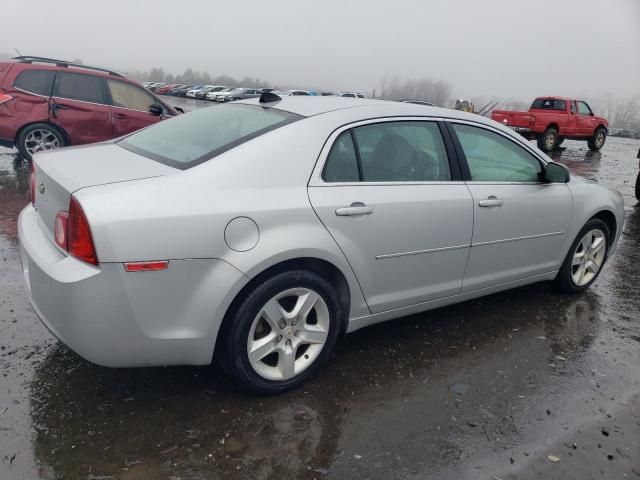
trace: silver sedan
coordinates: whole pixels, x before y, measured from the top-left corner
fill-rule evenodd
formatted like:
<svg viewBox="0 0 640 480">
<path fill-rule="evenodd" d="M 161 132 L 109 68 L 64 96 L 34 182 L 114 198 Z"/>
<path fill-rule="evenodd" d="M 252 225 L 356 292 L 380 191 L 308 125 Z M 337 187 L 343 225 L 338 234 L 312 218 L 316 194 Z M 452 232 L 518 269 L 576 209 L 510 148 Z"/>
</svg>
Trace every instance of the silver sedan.
<svg viewBox="0 0 640 480">
<path fill-rule="evenodd" d="M 614 251 L 625 221 L 621 194 L 570 174 L 516 134 L 493 121 L 472 114 L 405 103 L 331 97 L 277 97 L 272 93 L 256 99 L 197 110 L 111 142 L 35 155 L 32 183 L 33 203 L 22 211 L 18 224 L 26 289 L 40 318 L 56 337 L 91 362 L 113 367 L 218 363 L 243 387 L 264 393 L 277 393 L 300 385 L 326 361 L 339 335 L 362 327 L 535 282 L 552 281 L 559 290 L 575 294 L 590 286 Z"/>
</svg>

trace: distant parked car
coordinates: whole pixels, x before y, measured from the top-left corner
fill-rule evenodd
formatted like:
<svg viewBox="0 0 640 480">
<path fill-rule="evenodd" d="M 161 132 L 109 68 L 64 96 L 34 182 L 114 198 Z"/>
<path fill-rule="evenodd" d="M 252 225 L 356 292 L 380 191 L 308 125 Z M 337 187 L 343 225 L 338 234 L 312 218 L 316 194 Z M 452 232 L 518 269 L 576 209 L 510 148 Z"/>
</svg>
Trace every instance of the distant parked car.
<svg viewBox="0 0 640 480">
<path fill-rule="evenodd" d="M 303 90 L 299 90 L 291 89 L 293 90 L 277 91 L 272 92 L 275 93 L 280 96 L 310 96 L 310 92 Z"/>
<path fill-rule="evenodd" d="M 212 91 L 208 93 L 205 95 L 205 99 L 211 101 L 217 101 L 217 97 L 223 95 L 224 95 L 234 89 L 236 87 L 225 87 L 217 91 Z"/>
<path fill-rule="evenodd" d="M 190 98 L 196 98 L 196 94 L 199 92 L 203 92 L 208 88 L 213 86 L 210 85 L 201 85 L 197 87 L 195 87 L 187 91 L 186 96 Z"/>
<path fill-rule="evenodd" d="M 176 96 L 185 96 L 187 91 L 193 88 L 195 86 L 191 85 L 184 85 L 179 87 L 178 87 L 171 90 L 167 93 L 167 95 Z"/>
<path fill-rule="evenodd" d="M 555 163 L 514 132 L 482 116 L 403 103 L 326 97 L 313 99 L 286 97 L 278 101 L 267 93 L 263 102 L 255 99 L 196 110 L 118 140 L 86 148 L 36 155 L 34 166 L 34 200 L 20 214 L 18 226 L 24 285 L 40 319 L 59 339 L 89 361 L 109 367 L 204 365 L 216 359 L 241 386 L 264 394 L 281 392 L 301 385 L 329 359 L 340 335 L 374 324 L 533 283 L 552 280 L 558 290 L 574 294 L 590 288 L 614 252 L 626 219 L 621 193 L 596 183 L 571 177 L 566 166 Z M 378 350 L 378 362 L 398 362 Z"/>
<path fill-rule="evenodd" d="M 492 112 L 491 118 L 513 129 L 528 139 L 536 139 L 539 148 L 546 152 L 551 152 L 566 139 L 579 140 L 586 140 L 590 150 L 595 151 L 599 150 L 604 146 L 608 132 L 608 120 L 595 115 L 590 107 L 585 101 L 562 97 L 540 97 L 535 99 L 527 112 L 496 110 Z"/>
<path fill-rule="evenodd" d="M 216 96 L 216 102 L 224 102 L 240 100 L 259 97 L 261 93 L 259 89 L 245 88 L 242 87 L 233 89 Z"/>
<path fill-rule="evenodd" d="M 226 86 L 220 86 L 216 85 L 216 86 L 211 85 L 207 87 L 196 92 L 195 97 L 197 99 L 205 99 L 207 95 L 208 94 L 214 92 L 212 93 L 220 92 L 227 88 Z"/>
<path fill-rule="evenodd" d="M 161 120 L 179 114 L 176 109 L 166 104 L 138 83 L 113 70 L 40 57 L 20 56 L 8 61 L 0 62 L 0 145 L 16 146 L 27 159 L 31 159 L 34 153 L 66 146 L 98 142 L 122 136 Z"/>
<path fill-rule="evenodd" d="M 171 90 L 175 88 L 179 88 L 182 84 L 168 84 L 163 86 L 156 89 L 155 92 L 158 94 L 165 95 Z"/>
<path fill-rule="evenodd" d="M 363 94 L 362 93 L 354 92 L 340 92 L 335 95 L 339 97 L 356 98 L 365 98 Z"/>
</svg>

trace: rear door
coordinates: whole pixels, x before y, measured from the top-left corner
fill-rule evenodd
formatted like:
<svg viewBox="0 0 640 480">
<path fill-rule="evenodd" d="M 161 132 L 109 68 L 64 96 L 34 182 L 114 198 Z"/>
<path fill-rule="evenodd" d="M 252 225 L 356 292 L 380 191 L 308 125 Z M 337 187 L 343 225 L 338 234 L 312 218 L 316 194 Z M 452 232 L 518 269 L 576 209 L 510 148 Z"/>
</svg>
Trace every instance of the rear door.
<svg viewBox="0 0 640 480">
<path fill-rule="evenodd" d="M 547 183 L 543 181 L 544 165 L 536 156 L 503 133 L 483 126 L 451 122 L 452 131 L 460 149 L 468 187 L 473 197 L 474 219 L 473 238 L 462 291 L 467 292 L 540 275 L 554 271 L 562 261 L 563 251 L 572 217 L 573 199 L 568 186 L 563 183 Z"/>
<path fill-rule="evenodd" d="M 106 81 L 111 107 L 110 106 L 113 129 L 113 137 L 119 137 L 140 129 L 157 122 L 161 120 L 166 113 L 164 107 L 157 102 L 156 98 L 144 89 L 135 85 L 122 81 L 109 78 Z M 157 115 L 150 112 L 151 105 L 158 105 L 163 108 L 163 115 Z"/>
<path fill-rule="evenodd" d="M 333 134 L 321 154 L 319 165 L 309 186 L 309 196 L 314 210 L 339 245 L 354 270 L 372 312 L 377 313 L 453 295 L 460 292 L 472 234 L 473 206 L 469 191 L 460 179 L 456 164 L 450 166 L 446 147 L 437 121 L 412 120 L 378 121 L 345 128 Z"/>
<path fill-rule="evenodd" d="M 50 121 L 63 129 L 68 134 L 71 145 L 76 145 L 104 141 L 112 138 L 112 131 L 110 111 L 102 78 L 98 76 L 79 73 L 57 71 L 52 96 L 50 102 Z"/>
</svg>

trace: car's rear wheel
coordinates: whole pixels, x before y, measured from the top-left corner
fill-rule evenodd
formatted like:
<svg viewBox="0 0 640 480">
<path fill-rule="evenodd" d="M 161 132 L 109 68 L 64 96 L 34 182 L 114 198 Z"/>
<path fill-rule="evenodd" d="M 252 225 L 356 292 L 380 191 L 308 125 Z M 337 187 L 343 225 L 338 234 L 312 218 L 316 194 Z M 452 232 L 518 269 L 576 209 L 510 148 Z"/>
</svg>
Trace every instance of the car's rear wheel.
<svg viewBox="0 0 640 480">
<path fill-rule="evenodd" d="M 37 123 L 28 126 L 22 130 L 17 139 L 17 146 L 20 152 L 26 159 L 31 160 L 34 154 L 39 152 L 57 149 L 66 146 L 65 138 L 58 128 L 50 124 L 44 123 Z"/>
<path fill-rule="evenodd" d="M 565 138 L 563 137 L 558 137 L 557 146 L 558 146 L 562 145 L 565 140 Z"/>
<path fill-rule="evenodd" d="M 273 394 L 283 392 L 299 386 L 315 373 L 328 358 L 339 335 L 342 313 L 336 290 L 328 281 L 315 273 L 302 270 L 294 270 L 278 274 L 262 282 L 253 289 L 225 321 L 220 344 L 225 370 L 244 388 L 263 394 Z"/>
<path fill-rule="evenodd" d="M 545 152 L 551 152 L 557 147 L 558 143 L 558 131 L 552 127 L 548 127 L 540 137 L 538 137 L 538 147 Z"/>
<path fill-rule="evenodd" d="M 596 279 L 600 273 L 607 258 L 609 243 L 611 237 L 608 225 L 602 219 L 594 218 L 587 222 L 578 235 L 571 247 L 553 284 L 560 290 L 569 293 L 577 293 L 586 290 Z"/>
<path fill-rule="evenodd" d="M 588 140 L 588 145 L 589 149 L 593 151 L 597 151 L 601 149 L 604 145 L 606 140 L 606 129 L 600 127 L 595 130 L 593 137 Z"/>
</svg>

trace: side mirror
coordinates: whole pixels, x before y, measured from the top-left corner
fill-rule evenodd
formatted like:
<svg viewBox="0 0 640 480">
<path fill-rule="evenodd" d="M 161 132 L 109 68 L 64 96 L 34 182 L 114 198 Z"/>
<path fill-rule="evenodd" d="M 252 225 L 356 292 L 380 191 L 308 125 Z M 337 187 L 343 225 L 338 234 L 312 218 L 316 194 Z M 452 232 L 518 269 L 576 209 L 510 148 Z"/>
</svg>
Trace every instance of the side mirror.
<svg viewBox="0 0 640 480">
<path fill-rule="evenodd" d="M 152 115 L 159 116 L 163 114 L 163 109 L 160 105 L 154 104 L 150 106 L 149 111 Z"/>
<path fill-rule="evenodd" d="M 175 110 L 182 114 L 186 113 L 185 112 L 181 107 L 174 107 Z"/>
<path fill-rule="evenodd" d="M 545 174 L 545 181 L 552 183 L 565 183 L 569 182 L 570 178 L 570 174 L 569 169 L 565 166 L 555 162 L 549 162 L 546 167 Z"/>
</svg>

